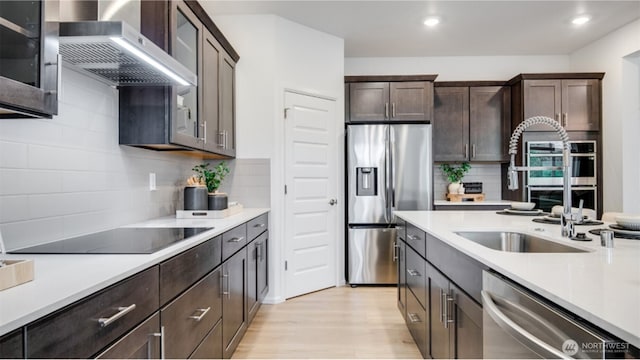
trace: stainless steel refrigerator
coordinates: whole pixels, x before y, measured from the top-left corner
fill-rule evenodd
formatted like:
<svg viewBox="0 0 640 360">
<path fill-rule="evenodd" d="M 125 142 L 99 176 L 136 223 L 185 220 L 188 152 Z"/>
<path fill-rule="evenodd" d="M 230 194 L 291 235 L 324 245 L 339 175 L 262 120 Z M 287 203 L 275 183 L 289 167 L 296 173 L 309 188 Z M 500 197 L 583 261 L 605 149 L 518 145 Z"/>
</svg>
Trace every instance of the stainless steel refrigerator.
<svg viewBox="0 0 640 360">
<path fill-rule="evenodd" d="M 430 210 L 432 206 L 432 155 L 431 124 L 367 124 L 365 125 L 348 125 L 347 130 L 347 159 L 348 223 L 347 240 L 348 282 L 353 285 L 360 284 L 392 284 L 396 282 L 397 268 L 394 244 L 396 235 L 393 210 Z"/>
</svg>

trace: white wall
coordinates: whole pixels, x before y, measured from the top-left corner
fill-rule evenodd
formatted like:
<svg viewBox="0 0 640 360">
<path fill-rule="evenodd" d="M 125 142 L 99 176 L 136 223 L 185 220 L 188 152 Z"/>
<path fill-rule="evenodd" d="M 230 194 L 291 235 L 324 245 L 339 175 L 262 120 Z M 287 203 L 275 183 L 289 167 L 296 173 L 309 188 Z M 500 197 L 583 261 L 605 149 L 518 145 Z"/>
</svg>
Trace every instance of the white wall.
<svg viewBox="0 0 640 360">
<path fill-rule="evenodd" d="M 237 91 L 237 141 L 242 150 L 237 153 L 239 158 L 247 156 L 269 158 L 271 166 L 270 273 L 271 289 L 266 301 L 271 302 L 284 301 L 284 225 L 284 150 L 283 145 L 284 137 L 283 114 L 285 88 L 334 98 L 338 109 L 344 109 L 344 63 L 343 40 L 314 30 L 273 15 L 227 15 L 214 17 L 214 21 L 240 54 L 240 60 L 236 69 Z M 344 123 L 343 112 L 339 111 L 335 126 L 342 135 Z M 343 253 L 337 254 L 340 265 L 338 274 L 341 279 L 344 273 Z M 343 175 L 342 158 L 336 158 L 339 180 Z M 338 210 L 339 229 L 343 228 L 343 212 Z M 337 242 L 339 248 L 343 250 L 344 239 L 340 232 Z M 343 144 L 341 136 L 338 145 Z M 342 148 L 337 152 L 342 155 Z"/>
<path fill-rule="evenodd" d="M 593 43 L 570 54 L 570 70 L 575 72 L 588 71 L 606 72 L 603 82 L 603 119 L 604 211 L 620 211 L 640 213 L 640 160 L 638 142 L 640 130 L 640 19 L 621 28 Z"/>
<path fill-rule="evenodd" d="M 557 55 L 559 56 L 467 56 L 445 57 L 416 57 L 402 58 L 394 57 L 372 58 L 345 58 L 345 75 L 398 75 L 421 74 L 438 74 L 436 81 L 508 80 L 520 73 L 547 72 L 563 72 L 569 69 L 569 56 Z"/>
</svg>

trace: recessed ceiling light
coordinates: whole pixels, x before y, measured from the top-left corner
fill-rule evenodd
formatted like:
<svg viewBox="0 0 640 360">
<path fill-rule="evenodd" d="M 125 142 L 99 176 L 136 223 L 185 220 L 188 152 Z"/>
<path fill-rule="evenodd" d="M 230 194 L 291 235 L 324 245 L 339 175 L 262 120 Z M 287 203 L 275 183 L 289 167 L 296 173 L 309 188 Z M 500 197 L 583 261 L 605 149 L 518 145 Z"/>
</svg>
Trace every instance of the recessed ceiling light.
<svg viewBox="0 0 640 360">
<path fill-rule="evenodd" d="M 585 15 L 581 15 L 574 18 L 573 17 L 572 23 L 575 25 L 582 25 L 590 21 L 590 17 Z"/>
<path fill-rule="evenodd" d="M 440 21 L 438 18 L 434 17 L 429 17 L 431 18 L 427 18 L 424 22 L 424 25 L 431 27 L 433 27 L 437 25 Z"/>
</svg>

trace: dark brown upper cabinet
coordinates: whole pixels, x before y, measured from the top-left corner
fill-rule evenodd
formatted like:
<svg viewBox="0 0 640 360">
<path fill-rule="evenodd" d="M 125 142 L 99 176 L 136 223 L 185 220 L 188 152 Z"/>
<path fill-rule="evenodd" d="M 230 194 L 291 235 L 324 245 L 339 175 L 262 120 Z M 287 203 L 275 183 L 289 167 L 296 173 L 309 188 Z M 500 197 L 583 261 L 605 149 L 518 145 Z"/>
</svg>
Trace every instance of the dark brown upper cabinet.
<svg viewBox="0 0 640 360">
<path fill-rule="evenodd" d="M 141 32 L 152 40 L 198 76 L 198 87 L 183 87 L 179 86 L 159 88 L 142 87 L 120 89 L 120 144 L 160 150 L 197 153 L 206 158 L 235 158 L 235 64 L 240 58 L 197 1 L 144 1 L 141 6 L 144 15 L 141 20 Z"/>
<path fill-rule="evenodd" d="M 436 77 L 432 75 L 423 75 L 421 76 L 346 76 L 345 80 L 347 84 L 345 88 L 346 110 L 346 121 L 351 123 L 364 122 L 426 122 L 431 121 L 433 112 L 433 81 Z"/>
<path fill-rule="evenodd" d="M 508 87 L 502 86 L 449 86 L 463 83 L 437 83 L 435 88 L 434 105 L 433 137 L 434 147 L 434 161 L 457 161 L 500 162 L 508 160 L 508 141 L 510 129 L 510 92 Z"/>
<path fill-rule="evenodd" d="M 58 40 L 59 26 L 56 17 L 58 11 L 57 2 L 49 1 L 0 1 L 0 119 L 7 118 L 11 119 L 20 118 L 50 118 L 58 113 L 58 91 L 61 66 L 58 55 Z"/>
<path fill-rule="evenodd" d="M 533 116 L 545 116 L 556 120 L 568 131 L 599 131 L 601 127 L 601 80 L 605 74 L 602 73 L 568 73 L 564 74 L 521 74 L 510 81 L 512 85 L 512 94 L 514 101 L 512 127 L 516 127 L 521 122 Z M 550 127 L 543 125 L 533 125 L 526 130 L 531 131 L 554 131 Z"/>
</svg>

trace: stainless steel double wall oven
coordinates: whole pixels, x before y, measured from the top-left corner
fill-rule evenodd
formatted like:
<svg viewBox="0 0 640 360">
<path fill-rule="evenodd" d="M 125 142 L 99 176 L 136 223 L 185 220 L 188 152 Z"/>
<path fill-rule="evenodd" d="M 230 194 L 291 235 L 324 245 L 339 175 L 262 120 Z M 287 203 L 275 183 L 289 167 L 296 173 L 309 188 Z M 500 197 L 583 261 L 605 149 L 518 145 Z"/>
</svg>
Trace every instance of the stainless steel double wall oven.
<svg viewBox="0 0 640 360">
<path fill-rule="evenodd" d="M 570 141 L 572 173 L 571 179 L 572 191 L 572 204 L 578 204 L 580 200 L 585 201 L 583 207 L 598 210 L 597 191 L 597 166 L 596 141 L 592 140 Z M 527 195 L 528 201 L 535 202 L 538 208 L 549 212 L 554 205 L 562 205 L 563 193 L 563 170 L 558 170 L 527 171 Z M 528 166 L 562 166 L 562 141 L 528 141 L 526 148 L 526 158 Z"/>
</svg>

